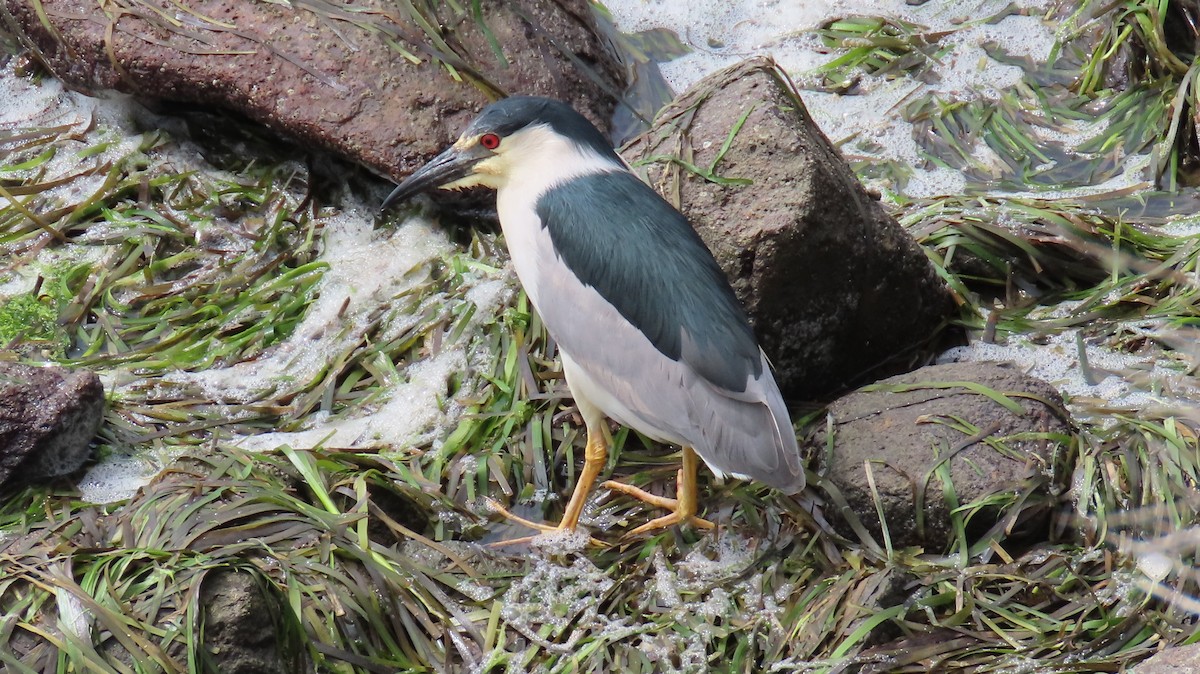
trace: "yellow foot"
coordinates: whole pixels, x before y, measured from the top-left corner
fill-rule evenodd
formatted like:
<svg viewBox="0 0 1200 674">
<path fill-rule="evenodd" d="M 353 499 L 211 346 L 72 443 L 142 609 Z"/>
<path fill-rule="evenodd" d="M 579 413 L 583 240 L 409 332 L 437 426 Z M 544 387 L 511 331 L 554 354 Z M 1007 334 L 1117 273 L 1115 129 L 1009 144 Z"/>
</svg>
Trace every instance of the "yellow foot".
<svg viewBox="0 0 1200 674">
<path fill-rule="evenodd" d="M 628 532 L 625 537 L 634 536 L 683 523 L 687 523 L 701 529 L 712 529 L 716 526 L 711 522 L 695 515 L 694 508 L 681 507 L 679 499 L 670 498 L 654 495 L 634 486 L 612 480 L 604 482 L 602 486 L 610 490 L 620 492 L 656 507 L 673 511 L 672 513 L 652 520 Z"/>
<path fill-rule="evenodd" d="M 625 537 L 631 537 L 677 525 L 685 522 L 697 528 L 708 530 L 715 528 L 715 524 L 709 521 L 694 515 L 683 515 L 678 512 L 673 513 L 657 518 L 635 528 L 627 533 Z"/>
<path fill-rule="evenodd" d="M 563 522 L 557 525 L 535 522 L 514 514 L 498 502 L 492 499 L 487 499 L 486 502 L 491 509 L 505 518 L 522 526 L 536 530 L 542 533 L 575 533 L 577 530 L 573 523 Z M 521 544 L 528 544 L 538 535 L 534 535 L 490 543 L 488 547 L 495 548 Z M 605 547 L 609 545 L 589 535 L 587 539 L 590 545 L 598 547 Z"/>
</svg>

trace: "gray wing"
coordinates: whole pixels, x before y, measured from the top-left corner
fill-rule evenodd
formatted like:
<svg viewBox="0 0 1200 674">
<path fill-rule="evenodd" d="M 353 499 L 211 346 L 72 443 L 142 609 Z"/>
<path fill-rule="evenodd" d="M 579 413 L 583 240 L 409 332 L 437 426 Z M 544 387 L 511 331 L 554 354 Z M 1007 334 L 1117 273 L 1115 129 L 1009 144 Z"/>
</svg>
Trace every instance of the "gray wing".
<svg viewBox="0 0 1200 674">
<path fill-rule="evenodd" d="M 708 381 L 685 361 L 673 361 L 652 346 L 645 336 L 626 322 L 611 308 L 583 312 L 571 310 L 579 305 L 564 300 L 579 300 L 593 290 L 580 284 L 573 292 L 558 295 L 569 283 L 542 289 L 542 318 L 564 354 L 564 363 L 576 370 L 568 372 L 573 394 L 587 401 L 612 418 L 658 440 L 692 447 L 716 473 L 755 479 L 792 494 L 804 488 L 805 480 L 796 439 L 783 400 L 760 352 L 764 367 L 759 377 L 748 379 L 744 392 L 729 391 Z"/>
<path fill-rule="evenodd" d="M 549 235 L 556 255 L 587 285 L 592 287 L 663 354 L 675 360 L 684 359 L 708 380 L 731 391 L 741 391 L 748 376 L 762 373 L 761 352 L 743 311 L 717 262 L 683 215 L 633 174 L 623 170 L 583 175 L 547 190 L 537 199 L 536 212 L 541 225 Z"/>
<path fill-rule="evenodd" d="M 715 262 L 684 219 L 666 203 L 643 197 L 640 225 L 602 207 L 600 203 L 627 203 L 618 193 L 580 209 L 578 199 L 565 199 L 548 209 L 539 203 L 538 214 L 545 229 L 538 238 L 536 291 L 530 294 L 548 329 L 569 361 L 573 394 L 582 397 L 614 419 L 660 440 L 693 447 L 715 472 L 754 478 L 787 492 L 803 489 L 804 475 L 795 436 L 782 397 L 741 310 Z M 623 174 L 656 198 L 656 194 L 630 174 Z M 638 189 L 632 184 L 617 182 L 619 189 Z"/>
</svg>

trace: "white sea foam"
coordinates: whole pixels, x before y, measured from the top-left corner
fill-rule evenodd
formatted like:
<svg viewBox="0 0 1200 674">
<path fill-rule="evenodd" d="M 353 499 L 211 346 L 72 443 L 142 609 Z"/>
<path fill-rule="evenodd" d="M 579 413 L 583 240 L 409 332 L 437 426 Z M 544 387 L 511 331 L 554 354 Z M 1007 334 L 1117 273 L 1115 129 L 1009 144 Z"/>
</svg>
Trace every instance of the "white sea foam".
<svg viewBox="0 0 1200 674">
<path fill-rule="evenodd" d="M 917 143 L 914 126 L 902 118 L 902 105 L 932 95 L 948 101 L 998 100 L 1005 92 L 1021 85 L 1026 75 L 1020 66 L 999 62 L 993 55 L 1040 62 L 1048 58 L 1056 40 L 1055 25 L 1042 18 L 1049 12 L 1050 2 L 1034 0 L 1012 3 L 1001 0 L 979 0 L 972 2 L 931 2 L 912 7 L 902 0 L 817 0 L 802 3 L 783 0 L 711 0 L 703 2 L 672 2 L 664 0 L 611 0 L 606 3 L 620 29 L 630 32 L 662 27 L 676 31 L 693 52 L 659 66 L 665 78 L 678 94 L 708 74 L 753 55 L 768 55 L 775 59 L 801 88 L 802 97 L 818 125 L 848 155 L 897 162 L 913 170 L 903 186 L 880 179 L 867 179 L 867 185 L 917 198 L 962 193 L 967 181 L 959 171 L 930 162 Z M 812 31 L 835 19 L 855 16 L 883 17 L 917 26 L 916 31 L 937 37 L 938 54 L 928 63 L 926 82 L 860 77 L 853 96 L 815 91 L 813 70 L 839 56 L 821 45 Z M 1096 125 L 1058 120 L 1040 132 L 1040 142 L 1079 140 L 1104 131 Z M 1145 182 L 1145 158 L 1135 158 L 1121 175 L 1096 188 L 1054 193 L 1054 197 L 1079 196 Z M 995 158 L 983 142 L 967 149 L 979 158 Z M 1011 7 L 1015 10 L 994 21 L 986 21 Z"/>
<path fill-rule="evenodd" d="M 950 349 L 939 357 L 938 362 L 995 361 L 1015 363 L 1027 373 L 1053 385 L 1074 403 L 1107 408 L 1141 409 L 1154 405 L 1181 409 L 1195 408 L 1200 395 L 1189 377 L 1184 376 L 1182 362 L 1168 368 L 1171 362 L 1160 356 L 1131 354 L 1115 350 L 1104 345 L 1092 343 L 1077 330 L 1068 331 L 1035 341 L 1025 336 L 1014 336 L 1003 344 L 976 342 L 966 346 Z M 1082 345 L 1083 359 L 1079 356 Z"/>
<path fill-rule="evenodd" d="M 149 483 L 163 467 L 157 462 L 149 457 L 115 453 L 102 459 L 96 464 L 89 468 L 77 486 L 84 501 L 94 503 L 110 503 L 125 500 L 133 497 L 139 489 Z"/>
<path fill-rule="evenodd" d="M 389 228 L 376 228 L 375 207 L 344 193 L 338 203 L 329 204 L 319 217 L 324 238 L 318 260 L 329 266 L 318 283 L 316 295 L 293 334 L 257 359 L 198 372 L 179 372 L 163 377 L 156 389 L 186 388 L 218 404 L 256 402 L 295 392 L 326 369 L 336 357 L 360 343 L 368 329 L 379 329 L 376 339 L 393 340 L 416 325 L 425 306 L 408 314 L 400 310 L 408 293 L 428 280 L 434 262 L 455 250 L 443 231 L 419 216 Z M 34 169 L 43 181 L 77 176 L 43 195 L 79 202 L 101 186 L 108 170 L 81 175 L 134 152 L 143 139 L 136 129 L 154 121 L 151 115 L 127 97 L 95 98 L 69 91 L 52 78 L 33 81 L 16 76 L 10 67 L 0 72 L 0 129 L 65 127 L 77 138 L 56 141 L 56 156 L 32 170 L 0 169 L 5 177 L 21 179 Z M 463 408 L 447 395 L 450 379 L 486 361 L 486 354 L 467 353 L 468 338 L 451 340 L 444 334 L 437 351 L 409 364 L 399 364 L 397 381 L 386 382 L 374 406 L 335 416 L 320 412 L 310 415 L 303 430 L 231 438 L 247 448 L 266 449 L 278 446 L 405 447 L 420 442 L 437 442 L 455 423 Z M 85 500 L 102 503 L 130 498 L 160 470 L 166 457 L 136 457 L 113 452 L 88 471 L 79 486 Z M 97 226 L 80 235 L 81 245 L 41 252 L 36 262 L 0 278 L 0 299 L 31 291 L 40 272 L 48 267 L 88 260 L 102 264 L 108 238 L 123 238 L 124 234 Z M 152 151 L 151 170 L 194 173 L 212 182 L 237 182 L 237 177 L 210 165 L 194 144 L 182 135 Z M 483 270 L 468 273 L 466 299 L 475 305 L 474 325 L 495 320 L 516 287 L 509 272 Z M 101 371 L 106 390 L 118 401 L 134 387 L 146 387 L 146 381 L 122 369 Z M 237 246 L 239 235 L 221 238 Z M 207 227 L 235 226 L 215 220 Z"/>
<path fill-rule="evenodd" d="M 821 53 L 815 40 L 804 35 L 836 18 L 855 16 L 888 17 L 925 27 L 928 32 L 964 31 L 962 41 L 974 48 L 989 42 L 1000 44 L 1006 53 L 1044 59 L 1053 44 L 1054 32 L 1036 17 L 1045 12 L 1047 2 L 1020 2 L 1011 4 L 1035 16 L 1011 15 L 992 25 L 972 26 L 970 22 L 995 15 L 1011 3 L 999 0 L 946 3 L 937 1 L 914 7 L 901 0 L 813 0 L 805 3 L 788 0 L 710 0 L 698 2 L 676 2 L 669 0 L 609 0 L 604 3 L 612 13 L 617 26 L 628 33 L 658 28 L 674 29 L 693 52 L 661 66 L 665 77 L 676 92 L 681 92 L 706 75 L 750 56 L 769 54 L 787 70 L 798 76 L 828 61 L 831 56 Z M 985 81 L 992 73 L 980 73 L 975 76 Z"/>
<path fill-rule="evenodd" d="M 225 367 L 195 372 L 182 372 L 166 377 L 165 382 L 198 386 L 211 399 L 243 403 L 261 399 L 311 381 L 341 352 L 361 340 L 382 306 L 386 306 L 389 300 L 428 278 L 428 266 L 436 257 L 449 251 L 450 245 L 444 234 L 424 219 L 413 219 L 390 231 L 376 230 L 371 219 L 361 214 L 368 209 L 360 207 L 343 210 L 325 220 L 323 250 L 319 259 L 328 265 L 319 286 L 317 298 L 310 304 L 302 321 L 289 338 L 263 357 Z"/>
<path fill-rule="evenodd" d="M 14 168 L 45 151 L 45 147 L 38 145 L 23 152 L 15 152 L 18 143 L 0 141 L 0 177 L 9 180 L 36 179 L 43 183 L 55 183 L 77 175 L 63 184 L 42 190 L 36 197 L 20 198 L 25 204 L 33 199 L 64 203 L 77 202 L 101 188 L 107 176 L 107 165 L 132 151 L 142 140 L 131 121 L 138 107 L 129 97 L 114 93 L 104 98 L 96 98 L 66 90 L 60 82 L 52 78 L 32 79 L 16 75 L 10 66 L 0 69 L 0 131 L 28 132 L 43 128 L 48 136 L 57 137 L 54 154 L 49 160 L 30 168 Z M 103 249 L 78 247 L 52 248 L 40 251 L 35 262 L 0 272 L 0 299 L 30 292 L 43 272 L 50 267 L 97 261 L 103 256 Z"/>
</svg>

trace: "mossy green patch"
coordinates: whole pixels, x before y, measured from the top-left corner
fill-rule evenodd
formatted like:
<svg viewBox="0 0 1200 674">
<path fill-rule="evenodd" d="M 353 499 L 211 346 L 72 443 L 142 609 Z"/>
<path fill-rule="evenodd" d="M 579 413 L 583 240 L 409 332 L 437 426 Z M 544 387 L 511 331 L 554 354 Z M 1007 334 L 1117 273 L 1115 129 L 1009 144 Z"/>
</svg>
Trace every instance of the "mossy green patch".
<svg viewBox="0 0 1200 674">
<path fill-rule="evenodd" d="M 0 346 L 17 348 L 22 352 L 38 351 L 51 360 L 64 358 L 70 343 L 69 335 L 60 322 L 61 296 L 28 293 L 0 299 Z"/>
</svg>

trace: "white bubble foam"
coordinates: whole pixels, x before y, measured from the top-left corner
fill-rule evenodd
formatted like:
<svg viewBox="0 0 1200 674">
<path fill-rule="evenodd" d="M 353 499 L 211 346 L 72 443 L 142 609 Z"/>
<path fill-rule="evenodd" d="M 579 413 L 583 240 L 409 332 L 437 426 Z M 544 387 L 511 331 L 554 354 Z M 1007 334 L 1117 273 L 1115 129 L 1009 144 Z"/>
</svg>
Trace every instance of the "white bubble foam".
<svg viewBox="0 0 1200 674">
<path fill-rule="evenodd" d="M 444 233 L 422 218 L 414 218 L 389 231 L 375 229 L 372 219 L 360 214 L 368 209 L 351 206 L 325 219 L 323 250 L 319 259 L 329 265 L 319 284 L 318 295 L 308 307 L 304 318 L 288 338 L 263 357 L 225 367 L 195 372 L 180 372 L 165 377 L 164 382 L 197 386 L 212 400 L 245 403 L 290 391 L 292 387 L 306 385 L 347 349 L 360 342 L 378 316 L 378 311 L 397 296 L 428 279 L 430 262 L 453 249 Z"/>
<path fill-rule="evenodd" d="M 12 69 L 14 64 L 10 63 L 2 72 L 0 79 L 0 127 L 22 127 L 39 125 L 80 124 L 85 116 L 71 104 L 63 86 L 58 80 L 51 78 L 33 79 L 16 75 Z"/>
<path fill-rule="evenodd" d="M 466 299 L 476 306 L 477 316 L 495 315 L 514 295 L 517 287 L 514 275 L 505 275 L 492 279 L 483 281 L 470 288 L 466 294 Z"/>
<path fill-rule="evenodd" d="M 770 55 L 795 77 L 834 58 L 819 51 L 819 43 L 805 34 L 837 18 L 857 16 L 885 17 L 921 26 L 931 33 L 966 31 L 971 43 L 996 42 L 1014 56 L 1046 57 L 1054 40 L 1053 31 L 1034 16 L 1009 15 L 993 25 L 970 26 L 971 21 L 995 15 L 1011 4 L 1003 0 L 984 0 L 976 2 L 935 3 L 912 7 L 903 0 L 812 0 L 804 3 L 791 0 L 711 0 L 699 2 L 676 2 L 672 0 L 610 0 L 605 2 L 618 28 L 628 33 L 664 27 L 675 32 L 694 51 L 661 66 L 665 77 L 677 94 L 710 73 L 754 55 Z M 1049 2 L 1011 3 L 1037 16 L 1044 13 Z"/>
<path fill-rule="evenodd" d="M 88 470 L 77 485 L 83 501 L 100 504 L 117 502 L 132 498 L 140 488 L 149 483 L 161 469 L 160 465 L 146 457 L 129 455 L 120 453 L 114 453 L 102 459 Z"/>
<path fill-rule="evenodd" d="M 93 97 L 67 90 L 54 78 L 31 79 L 19 76 L 13 71 L 14 63 L 0 70 L 0 129 L 44 130 L 48 137 L 55 137 L 53 158 L 33 168 L 18 171 L 0 164 L 0 176 L 11 179 L 35 179 L 45 184 L 75 177 L 62 184 L 42 190 L 35 199 L 63 203 L 77 203 L 92 195 L 104 186 L 110 164 L 134 151 L 143 140 L 132 121 L 140 108 L 131 97 L 113 92 L 102 97 Z M 30 159 L 48 149 L 43 145 L 37 145 L 18 154 L 19 161 Z M 12 150 L 6 142 L 0 141 L 0 157 Z"/>
<path fill-rule="evenodd" d="M 1155 582 L 1161 582 L 1168 576 L 1175 566 L 1176 562 L 1160 552 L 1149 552 L 1137 556 L 1136 561 L 1137 567 L 1151 580 Z"/>
<path fill-rule="evenodd" d="M 1163 229 L 1174 236 L 1181 237 L 1194 237 L 1200 234 L 1200 214 L 1191 214 L 1176 217 L 1171 219 L 1163 225 Z"/>
<path fill-rule="evenodd" d="M 766 629 L 771 639 L 787 638 L 779 622 L 784 613 L 776 597 L 761 590 L 775 581 L 773 563 L 748 573 L 755 560 L 754 549 L 759 542 L 723 529 L 700 542 L 682 559 L 670 558 L 661 548 L 654 553 L 652 581 L 625 588 L 630 598 L 614 605 L 604 599 L 617 582 L 589 559 L 583 547 L 587 537 L 576 537 L 573 548 L 534 546 L 523 574 L 513 582 L 500 601 L 501 615 L 508 627 L 523 635 L 530 644 L 517 651 L 509 650 L 513 662 L 522 663 L 529 650 L 546 649 L 556 653 L 570 653 L 583 638 L 594 642 L 629 642 L 654 664 L 654 669 L 665 673 L 706 671 L 714 648 L 727 634 L 729 616 L 738 616 L 744 629 Z M 677 633 L 662 630 L 662 613 L 674 614 L 691 631 L 689 639 L 680 639 Z M 640 606 L 643 611 L 631 613 L 621 606 Z"/>
<path fill-rule="evenodd" d="M 1091 343 L 1079 330 L 1067 330 L 1034 342 L 1028 336 L 1013 336 L 1004 344 L 976 342 L 966 346 L 949 349 L 938 358 L 938 363 L 994 361 L 1014 363 L 1028 374 L 1048 382 L 1076 403 L 1101 404 L 1111 408 L 1140 409 L 1152 404 L 1193 409 L 1200 394 L 1179 368 L 1171 369 L 1161 355 L 1141 355 L 1117 351 L 1100 344 Z M 1088 366 L 1086 371 L 1080 359 L 1080 345 Z"/>
<path fill-rule="evenodd" d="M 450 376 L 465 368 L 465 357 L 462 349 L 446 349 L 437 355 L 407 367 L 408 381 L 390 388 L 385 394 L 387 401 L 375 411 L 348 418 L 329 419 L 327 415 L 313 415 L 308 429 L 294 432 L 273 432 L 232 439 L 234 444 L 248 450 L 266 450 L 285 445 L 295 448 L 309 449 L 320 446 L 342 448 L 403 448 L 434 440 L 433 434 L 447 425 L 462 409 L 457 406 L 442 407 Z"/>
<path fill-rule="evenodd" d="M 677 94 L 714 71 L 754 55 L 769 55 L 782 66 L 802 89 L 801 95 L 819 127 L 848 155 L 873 157 L 911 167 L 912 173 L 903 185 L 882 178 L 866 181 L 869 187 L 896 191 L 915 199 L 962 193 L 967 181 L 959 171 L 930 162 L 914 138 L 914 126 L 902 119 L 901 106 L 919 97 L 935 95 L 949 101 L 995 100 L 1024 80 L 1023 68 L 998 62 L 986 50 L 991 49 L 1015 58 L 1046 60 L 1055 44 L 1054 27 L 1042 19 L 1051 3 L 1032 0 L 1011 5 L 1028 14 L 1010 13 L 991 23 L 980 21 L 999 14 L 1011 4 L 1003 0 L 909 5 L 903 0 L 817 0 L 802 3 L 783 0 L 749 0 L 693 2 L 614 0 L 606 3 L 619 29 L 629 32 L 658 28 L 674 29 L 693 52 L 659 66 L 665 78 Z M 936 42 L 940 53 L 927 65 L 929 84 L 908 79 L 887 80 L 863 75 L 853 96 L 815 92 L 813 70 L 839 56 L 840 52 L 830 53 L 810 31 L 838 18 L 855 16 L 882 17 L 917 25 L 918 33 L 945 34 Z M 972 151 L 985 152 L 982 141 Z"/>
</svg>

